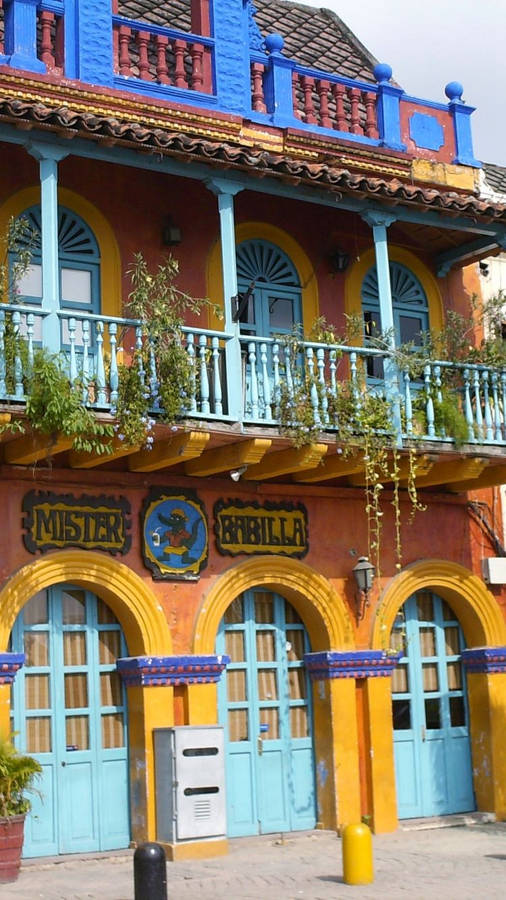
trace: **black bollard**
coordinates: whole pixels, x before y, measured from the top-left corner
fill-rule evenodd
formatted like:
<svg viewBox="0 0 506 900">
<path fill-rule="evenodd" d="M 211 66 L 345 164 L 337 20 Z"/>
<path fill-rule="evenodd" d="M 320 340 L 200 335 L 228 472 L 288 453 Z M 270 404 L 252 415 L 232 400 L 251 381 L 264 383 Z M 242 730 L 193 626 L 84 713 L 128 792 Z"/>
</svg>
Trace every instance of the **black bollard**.
<svg viewBox="0 0 506 900">
<path fill-rule="evenodd" d="M 167 884 L 166 855 L 162 846 L 152 841 L 138 846 L 134 854 L 134 880 L 135 900 L 167 900 Z"/>
</svg>

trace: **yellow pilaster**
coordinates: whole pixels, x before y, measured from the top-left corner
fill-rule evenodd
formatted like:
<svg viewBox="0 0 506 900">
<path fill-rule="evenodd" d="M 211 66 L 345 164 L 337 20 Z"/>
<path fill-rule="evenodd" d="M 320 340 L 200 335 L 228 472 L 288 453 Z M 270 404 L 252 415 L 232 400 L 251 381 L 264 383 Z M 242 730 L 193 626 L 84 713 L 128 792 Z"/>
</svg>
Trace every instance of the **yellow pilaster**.
<svg viewBox="0 0 506 900">
<path fill-rule="evenodd" d="M 10 710 L 11 684 L 0 684 L 0 739 L 4 739 L 10 736 L 11 729 L 10 716 Z"/>
<path fill-rule="evenodd" d="M 469 673 L 467 678 L 470 713 L 472 759 L 473 759 L 474 785 L 478 809 L 495 813 L 499 820 L 506 820 L 506 747 L 505 734 L 506 712 L 506 673 Z"/>
<path fill-rule="evenodd" d="M 130 752 L 130 776 L 132 841 L 139 842 L 156 840 L 155 777 L 154 766 L 153 733 L 154 728 L 170 727 L 173 725 L 173 688 L 169 686 L 141 687 L 128 687 Z"/>
<path fill-rule="evenodd" d="M 355 686 L 355 680 L 351 678 L 321 680 L 314 683 L 313 698 L 317 793 L 318 826 L 328 829 L 342 829 L 346 824 L 360 822 L 360 789 L 358 755 L 358 737 Z"/>
<path fill-rule="evenodd" d="M 373 677 L 366 680 L 366 733 L 368 737 L 371 791 L 372 795 L 372 826 L 375 833 L 381 833 L 395 831 L 398 825 L 394 757 L 391 691 L 391 677 Z"/>
<path fill-rule="evenodd" d="M 217 683 L 203 684 L 195 684 L 187 686 L 188 720 L 188 725 L 213 725 L 217 724 Z"/>
</svg>

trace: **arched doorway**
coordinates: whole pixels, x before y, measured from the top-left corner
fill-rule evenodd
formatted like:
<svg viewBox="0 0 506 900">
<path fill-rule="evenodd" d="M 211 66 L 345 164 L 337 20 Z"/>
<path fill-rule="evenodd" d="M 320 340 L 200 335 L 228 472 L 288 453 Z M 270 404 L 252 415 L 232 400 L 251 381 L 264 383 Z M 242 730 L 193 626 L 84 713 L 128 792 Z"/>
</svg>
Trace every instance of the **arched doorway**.
<svg viewBox="0 0 506 900">
<path fill-rule="evenodd" d="M 304 654 L 310 650 L 308 636 L 302 620 L 291 604 L 278 594 L 259 587 L 246 591 L 234 600 L 225 612 L 217 636 L 217 652 L 229 654 L 231 661 L 220 682 L 218 692 L 219 722 L 224 725 L 226 742 L 228 826 L 230 837 L 314 828 L 316 821 L 311 695 L 308 677 L 304 665 Z"/>
<path fill-rule="evenodd" d="M 11 712 L 16 744 L 39 761 L 43 770 L 39 794 L 35 794 L 25 829 L 24 855 L 29 857 L 55 854 L 109 850 L 127 847 L 130 839 L 128 786 L 128 732 L 126 694 L 116 670 L 116 659 L 127 654 L 125 639 L 118 621 L 108 606 L 91 592 L 72 585 L 57 585 L 37 593 L 25 604 L 14 625 L 11 638 L 12 652 L 25 654 L 25 664 L 14 683 Z"/>
<path fill-rule="evenodd" d="M 420 590 L 409 598 L 398 611 L 392 633 L 391 646 L 404 654 L 392 675 L 392 703 L 398 814 L 399 818 L 427 817 L 468 811 L 475 808 L 469 730 L 469 717 L 465 678 L 461 661 L 464 638 L 457 617 L 447 602 L 431 590 Z"/>
</svg>

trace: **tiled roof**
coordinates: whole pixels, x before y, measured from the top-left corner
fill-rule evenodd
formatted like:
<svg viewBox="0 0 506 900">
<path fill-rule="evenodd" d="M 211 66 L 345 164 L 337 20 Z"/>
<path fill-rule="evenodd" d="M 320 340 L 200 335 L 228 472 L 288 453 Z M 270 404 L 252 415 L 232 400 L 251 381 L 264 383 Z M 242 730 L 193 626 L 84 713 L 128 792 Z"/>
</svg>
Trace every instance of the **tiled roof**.
<svg viewBox="0 0 506 900">
<path fill-rule="evenodd" d="M 506 168 L 501 166 L 487 163 L 483 165 L 486 183 L 492 188 L 492 190 L 498 193 L 506 194 Z"/>
<path fill-rule="evenodd" d="M 285 40 L 284 54 L 302 64 L 349 77 L 374 82 L 372 70 L 377 61 L 352 33 L 336 14 L 326 9 L 318 9 L 283 0 L 255 0 L 256 13 L 255 20 L 263 36 L 273 32 L 280 33 Z M 135 20 L 145 21 L 186 31 L 190 30 L 190 0 L 169 0 L 163 4 L 158 0 L 119 0 L 119 14 Z"/>
<path fill-rule="evenodd" d="M 92 112 L 72 110 L 63 105 L 53 107 L 40 101 L 5 98 L 0 95 L 0 118 L 25 127 L 35 124 L 59 132 L 77 134 L 127 147 L 198 161 L 217 168 L 238 169 L 260 177 L 267 175 L 297 184 L 311 185 L 366 198 L 436 209 L 451 215 L 459 214 L 491 220 L 506 224 L 506 204 L 449 191 L 409 184 L 397 178 L 378 177 L 352 172 L 332 160 L 316 162 L 266 150 L 240 146 L 226 141 L 191 136 L 163 127 L 148 126 L 125 118 L 106 116 Z"/>
</svg>

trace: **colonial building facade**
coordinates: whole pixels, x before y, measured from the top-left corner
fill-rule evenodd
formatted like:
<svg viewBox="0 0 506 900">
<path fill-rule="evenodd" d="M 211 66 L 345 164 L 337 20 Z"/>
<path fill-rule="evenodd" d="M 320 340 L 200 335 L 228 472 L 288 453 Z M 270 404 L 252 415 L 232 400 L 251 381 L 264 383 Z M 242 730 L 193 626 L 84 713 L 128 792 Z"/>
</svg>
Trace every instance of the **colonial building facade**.
<svg viewBox="0 0 506 900">
<path fill-rule="evenodd" d="M 111 849 L 158 836 L 153 732 L 174 725 L 224 725 L 228 836 L 321 827 L 336 829 L 367 816 L 376 832 L 395 830 L 399 819 L 481 809 L 506 817 L 505 713 L 506 630 L 497 486 L 506 480 L 506 376 L 501 368 L 429 358 L 419 374 L 395 359 L 395 346 L 443 329 L 451 312 L 465 313 L 478 281 L 471 265 L 506 246 L 506 206 L 480 193 L 481 164 L 473 157 L 470 108 L 457 81 L 446 86 L 446 102 L 413 98 L 393 81 L 390 66 L 377 63 L 335 15 L 290 3 L 219 0 L 168 3 L 40 0 L 3 0 L 4 40 L 0 69 L 0 231 L 22 217 L 32 226 L 31 263 L 0 315 L 0 400 L 2 407 L 0 590 L 0 725 L 43 764 L 42 796 L 26 826 L 26 856 Z M 150 440 L 134 446 L 116 432 L 106 456 L 76 446 L 69 431 L 44 432 L 30 416 L 30 366 L 41 346 L 54 355 L 101 424 L 114 424 L 122 367 L 138 364 L 143 324 L 128 317 L 129 267 L 139 251 L 155 273 L 169 246 L 180 264 L 179 288 L 215 304 L 187 316 L 181 336 L 192 370 L 191 390 L 174 425 L 163 422 L 156 357 L 138 374 L 152 399 Z M 372 572 L 365 558 L 380 517 L 371 512 L 371 470 L 363 434 L 343 430 L 333 411 L 343 395 L 360 411 L 369 392 L 390 414 L 388 455 L 397 471 L 382 480 L 380 572 L 359 591 L 353 570 Z M 197 837 L 170 846 L 172 856 L 224 851 L 227 840 L 210 840 L 203 827 Z M 467 430 L 457 443 L 439 414 L 447 384 Z M 366 324 L 345 346 L 334 337 L 355 317 Z M 414 460 L 420 510 L 410 525 Z M 403 562 L 395 555 L 397 527 L 401 527 Z M 370 342 L 374 332 L 387 334 L 383 348 Z"/>
</svg>

